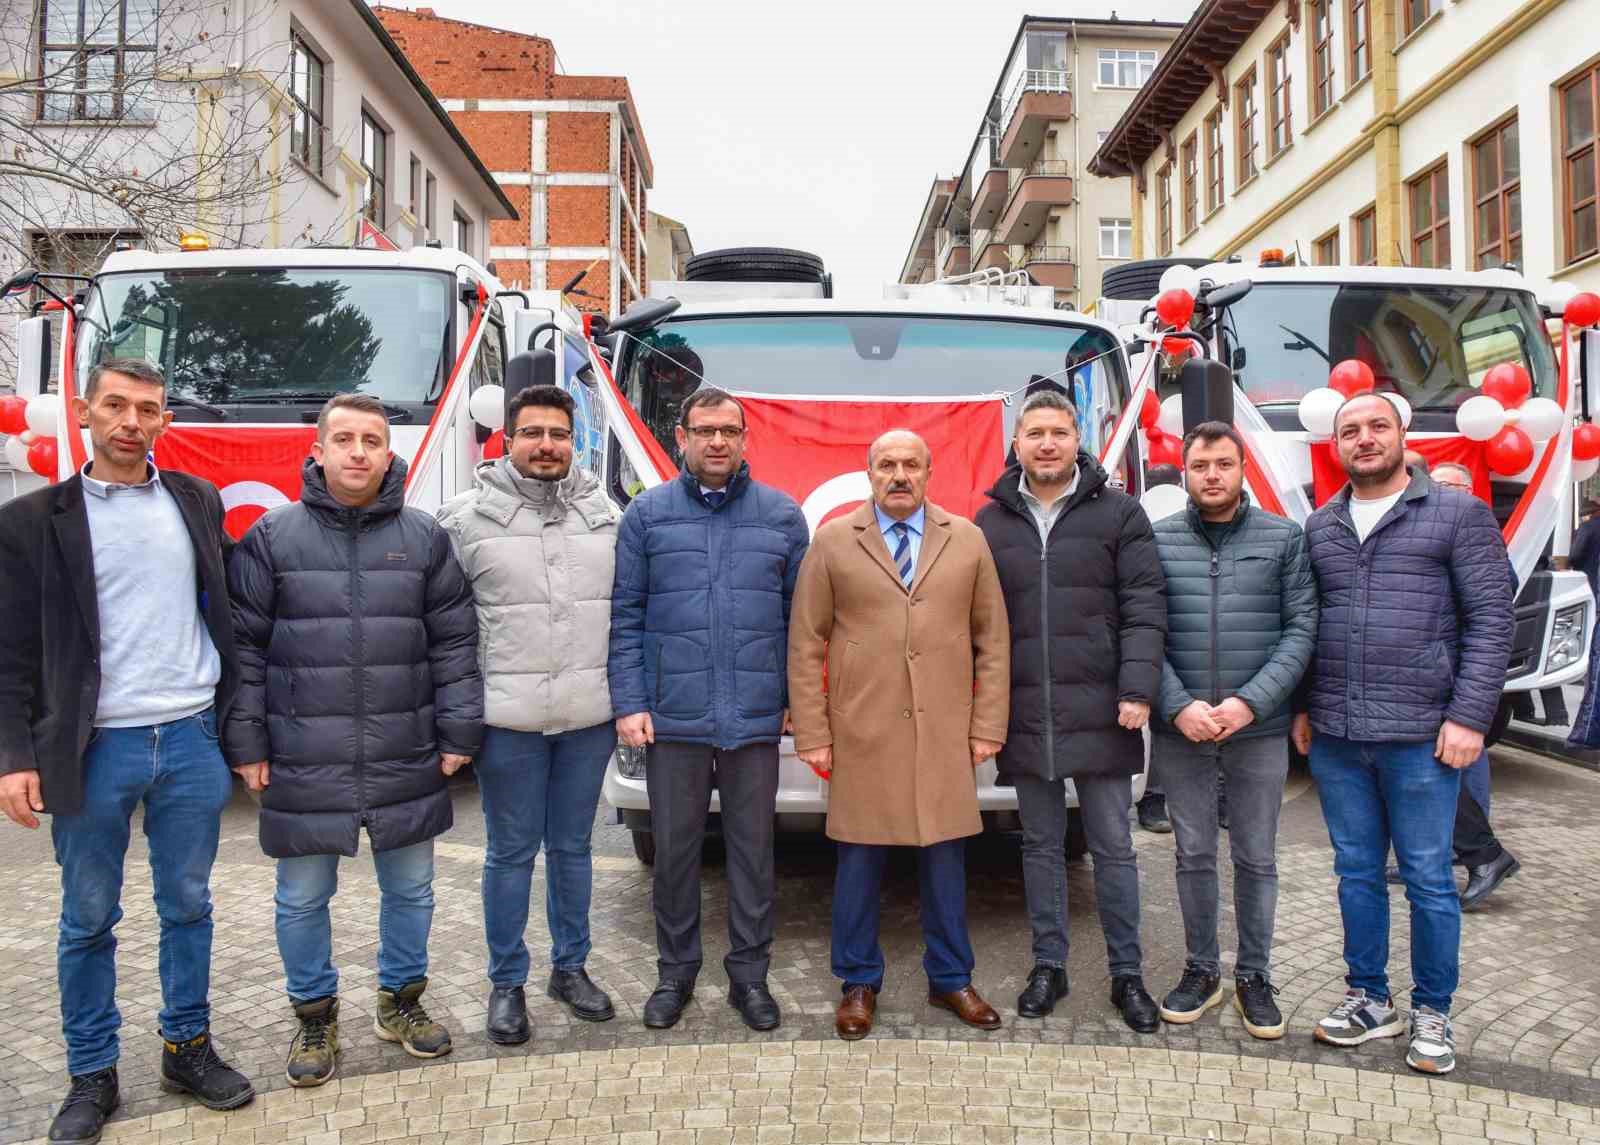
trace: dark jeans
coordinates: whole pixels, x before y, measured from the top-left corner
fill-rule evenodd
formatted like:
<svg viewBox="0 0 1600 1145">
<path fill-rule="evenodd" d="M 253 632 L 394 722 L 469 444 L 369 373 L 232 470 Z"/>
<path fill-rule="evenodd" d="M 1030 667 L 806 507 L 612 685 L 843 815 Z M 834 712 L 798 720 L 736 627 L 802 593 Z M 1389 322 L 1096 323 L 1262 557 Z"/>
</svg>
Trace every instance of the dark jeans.
<svg viewBox="0 0 1600 1145">
<path fill-rule="evenodd" d="M 1106 941 L 1111 975 L 1140 975 L 1142 959 L 1139 936 L 1140 904 L 1137 866 L 1129 819 L 1132 786 L 1130 776 L 1083 776 L 1073 779 L 1093 866 L 1097 906 Z M 1064 782 L 1020 775 L 1014 779 L 1023 834 L 1022 850 L 1025 898 L 1033 940 L 1034 962 L 1064 969 L 1068 958 L 1067 891 L 1065 856 L 1066 809 Z"/>
<path fill-rule="evenodd" d="M 58 983 L 69 1074 L 80 1075 L 100 1071 L 118 1062 L 120 1017 L 116 1002 L 115 934 L 133 811 L 142 801 L 156 909 L 160 920 L 159 971 L 163 1005 L 159 1017 L 160 1032 L 167 1041 L 187 1041 L 207 1030 L 209 1022 L 209 977 L 213 932 L 209 877 L 218 847 L 221 814 L 231 795 L 231 776 L 220 751 L 215 711 L 162 725 L 96 729 L 84 756 L 85 801 L 79 813 L 53 815 L 50 829 L 63 884 L 58 944 Z"/>
<path fill-rule="evenodd" d="M 886 964 L 879 940 L 882 877 L 891 847 L 841 842 L 837 844 L 837 864 L 832 917 L 832 970 L 845 986 L 864 985 L 881 991 Z M 950 993 L 968 986 L 976 962 L 968 934 L 965 904 L 965 838 L 917 848 L 921 920 L 925 943 L 924 966 L 932 993 Z"/>
<path fill-rule="evenodd" d="M 1219 903 L 1217 786 L 1219 773 L 1226 784 L 1238 943 L 1234 969 L 1236 975 L 1268 974 L 1278 892 L 1276 845 L 1280 810 L 1288 765 L 1288 740 L 1282 734 L 1197 744 L 1179 736 L 1160 734 L 1153 736 L 1152 761 L 1160 760 L 1176 845 L 1176 882 L 1183 916 L 1188 963 L 1212 973 L 1220 973 L 1218 930 Z"/>
<path fill-rule="evenodd" d="M 731 983 L 765 982 L 774 930 L 775 867 L 773 855 L 778 768 L 778 744 L 754 744 L 735 749 L 674 742 L 657 742 L 647 750 L 646 780 L 656 847 L 653 888 L 660 977 L 693 982 L 701 967 L 701 859 L 713 780 L 719 794 L 729 896 L 728 917 L 730 950 L 723 964 Z"/>
<path fill-rule="evenodd" d="M 1348 984 L 1384 1000 L 1391 996 L 1387 974 L 1390 914 L 1384 867 L 1391 841 L 1410 904 L 1413 1004 L 1447 1013 L 1459 979 L 1460 905 L 1451 868 L 1451 838 L 1462 774 L 1434 758 L 1434 741 L 1398 743 L 1353 741 L 1318 733 L 1313 739 L 1310 762 L 1335 854 Z"/>
<path fill-rule="evenodd" d="M 1457 804 L 1452 843 L 1456 862 L 1470 868 L 1493 862 L 1501 856 L 1503 849 L 1489 823 L 1489 789 L 1490 783 L 1488 753 L 1486 749 L 1477 761 L 1462 771 L 1462 788 Z"/>
<path fill-rule="evenodd" d="M 482 883 L 482 894 L 491 984 L 504 987 L 525 985 L 531 963 L 525 938 L 535 861 L 542 845 L 546 854 L 546 917 L 551 940 L 551 966 L 561 970 L 581 970 L 591 949 L 589 915 L 592 892 L 592 828 L 609 756 L 617 743 L 614 725 L 610 723 L 553 735 L 486 727 L 482 750 L 474 763 L 488 836 Z"/>
</svg>

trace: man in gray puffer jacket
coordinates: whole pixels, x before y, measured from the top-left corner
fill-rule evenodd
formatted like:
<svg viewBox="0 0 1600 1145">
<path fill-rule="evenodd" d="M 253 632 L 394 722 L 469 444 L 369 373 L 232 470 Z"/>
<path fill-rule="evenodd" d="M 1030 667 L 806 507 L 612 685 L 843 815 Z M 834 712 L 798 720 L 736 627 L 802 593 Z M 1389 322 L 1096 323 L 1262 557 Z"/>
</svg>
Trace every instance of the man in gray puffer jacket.
<svg viewBox="0 0 1600 1145">
<path fill-rule="evenodd" d="M 593 475 L 573 465 L 574 400 L 558 386 L 533 386 L 518 393 L 509 404 L 506 428 L 508 455 L 479 465 L 476 488 L 451 500 L 438 512 L 473 587 L 479 625 L 479 662 L 485 682 L 485 739 L 476 767 L 488 837 L 482 888 L 489 961 L 488 1037 L 498 1044 L 520 1044 L 530 1037 L 524 990 L 531 960 L 524 940 L 534 863 L 542 845 L 547 855 L 547 917 L 552 944 L 549 993 L 582 1020 L 603 1021 L 615 1015 L 611 1000 L 584 972 L 590 947 L 591 833 L 607 761 L 616 743 L 607 678 L 611 601 L 619 513 Z"/>
<path fill-rule="evenodd" d="M 1277 896 L 1276 837 L 1288 756 L 1291 698 L 1313 655 L 1318 612 L 1317 593 L 1304 534 L 1299 525 L 1253 506 L 1244 491 L 1244 443 L 1237 431 L 1222 422 L 1204 422 L 1184 437 L 1185 478 L 1191 501 L 1185 513 L 1164 518 L 1153 528 L 1167 582 L 1168 636 L 1151 760 L 1163 776 L 1176 841 L 1178 890 L 1185 926 L 1187 961 L 1180 983 L 1162 1001 L 1161 1016 L 1170 1023 L 1191 1024 L 1222 1000 L 1218 939 L 1218 825 L 1216 787 L 1219 770 L 1226 783 L 1239 943 L 1235 967 L 1235 1004 L 1253 1037 L 1280 1038 L 1285 1028 L 1268 975 Z"/>
</svg>

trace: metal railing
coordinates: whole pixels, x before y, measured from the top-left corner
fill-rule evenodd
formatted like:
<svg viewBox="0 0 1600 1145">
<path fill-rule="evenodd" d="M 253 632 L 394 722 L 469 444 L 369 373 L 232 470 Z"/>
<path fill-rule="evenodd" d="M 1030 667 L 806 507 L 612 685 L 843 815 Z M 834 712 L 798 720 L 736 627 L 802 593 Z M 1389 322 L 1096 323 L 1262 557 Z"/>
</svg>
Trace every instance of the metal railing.
<svg viewBox="0 0 1600 1145">
<path fill-rule="evenodd" d="M 1046 262 L 1055 263 L 1072 263 L 1072 248 L 1068 245 L 1051 244 L 1040 241 L 1026 246 L 1020 265 L 1024 266 L 1029 264 Z"/>
<path fill-rule="evenodd" d="M 1029 92 L 1065 93 L 1070 91 L 1070 72 L 1064 69 L 1027 68 L 1020 72 L 1005 100 L 1000 123 L 1000 131 L 1002 136 L 1008 131 L 1015 111 L 1023 96 Z"/>
<path fill-rule="evenodd" d="M 1070 160 L 1048 159 L 1036 159 L 1025 168 L 1008 168 L 1008 199 L 1024 178 L 1035 176 L 1071 177 L 1074 172 Z"/>
</svg>

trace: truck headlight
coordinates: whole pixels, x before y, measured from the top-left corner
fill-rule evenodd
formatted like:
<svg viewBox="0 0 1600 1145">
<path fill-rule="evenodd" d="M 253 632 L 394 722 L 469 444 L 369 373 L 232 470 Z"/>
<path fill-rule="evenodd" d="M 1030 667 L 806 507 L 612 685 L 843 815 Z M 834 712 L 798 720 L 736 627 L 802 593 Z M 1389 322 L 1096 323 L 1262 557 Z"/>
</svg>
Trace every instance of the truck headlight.
<svg viewBox="0 0 1600 1145">
<path fill-rule="evenodd" d="M 1587 607 L 1583 603 L 1557 611 L 1553 620 L 1549 650 L 1544 668 L 1547 673 L 1566 668 L 1582 659 L 1585 645 L 1586 619 Z"/>
<path fill-rule="evenodd" d="M 632 780 L 643 780 L 646 775 L 646 748 L 627 745 L 619 740 L 616 749 L 618 772 L 622 777 Z"/>
</svg>

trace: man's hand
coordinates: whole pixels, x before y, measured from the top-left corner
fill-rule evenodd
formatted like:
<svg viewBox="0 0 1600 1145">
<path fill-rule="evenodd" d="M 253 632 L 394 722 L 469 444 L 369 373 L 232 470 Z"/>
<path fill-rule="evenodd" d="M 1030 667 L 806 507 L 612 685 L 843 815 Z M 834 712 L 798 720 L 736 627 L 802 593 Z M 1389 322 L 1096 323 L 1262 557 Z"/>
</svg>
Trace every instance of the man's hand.
<svg viewBox="0 0 1600 1145">
<path fill-rule="evenodd" d="M 648 712 L 640 712 L 616 719 L 616 732 L 623 743 L 633 747 L 642 747 L 655 742 L 652 718 Z"/>
<path fill-rule="evenodd" d="M 1129 701 L 1118 701 L 1118 722 L 1124 729 L 1137 730 L 1145 727 L 1149 721 L 1150 711 L 1150 706 L 1147 702 Z"/>
<path fill-rule="evenodd" d="M 1226 739 L 1254 721 L 1254 714 L 1247 704 L 1236 696 L 1234 696 L 1211 708 L 1210 713 L 1212 718 L 1221 728 L 1219 739 Z"/>
<path fill-rule="evenodd" d="M 781 734 L 793 736 L 794 732 L 790 709 L 786 708 L 782 712 L 781 729 Z"/>
<path fill-rule="evenodd" d="M 1217 739 L 1223 733 L 1222 725 L 1215 719 L 1211 706 L 1203 701 L 1195 700 L 1181 710 L 1174 719 L 1174 726 L 1189 740 L 1196 743 L 1207 742 Z"/>
<path fill-rule="evenodd" d="M 445 776 L 451 776 L 471 762 L 470 756 L 444 752 L 441 755 L 441 768 Z"/>
<path fill-rule="evenodd" d="M 0 810 L 11 820 L 24 828 L 35 829 L 40 825 L 36 813 L 44 810 L 40 789 L 39 774 L 35 768 L 7 773 L 0 777 Z"/>
<path fill-rule="evenodd" d="M 1309 755 L 1312 743 L 1312 731 L 1310 718 L 1308 713 L 1299 713 L 1294 716 L 1291 725 L 1291 740 L 1297 750 L 1303 755 Z"/>
<path fill-rule="evenodd" d="M 257 762 L 236 765 L 233 769 L 241 778 L 250 792 L 259 792 L 270 785 L 270 770 L 268 761 Z"/>
<path fill-rule="evenodd" d="M 974 768 L 997 756 L 1004 744 L 975 737 L 968 739 Z"/>
<path fill-rule="evenodd" d="M 1469 766 L 1478 759 L 1483 750 L 1484 734 L 1452 721 L 1447 720 L 1443 724 L 1437 737 L 1435 754 L 1442 764 L 1458 770 Z"/>
<path fill-rule="evenodd" d="M 818 777 L 826 781 L 831 780 L 832 762 L 832 749 L 830 744 L 821 747 L 803 751 L 797 753 L 800 759 L 809 766 Z"/>
</svg>

